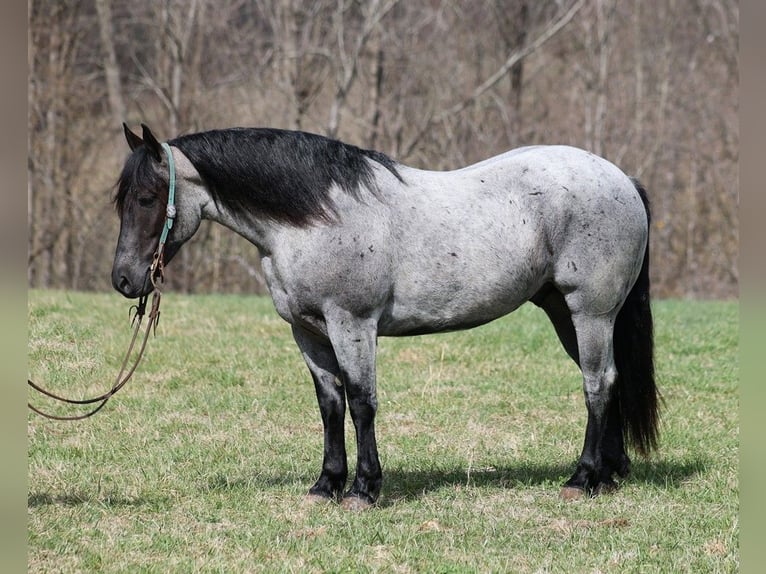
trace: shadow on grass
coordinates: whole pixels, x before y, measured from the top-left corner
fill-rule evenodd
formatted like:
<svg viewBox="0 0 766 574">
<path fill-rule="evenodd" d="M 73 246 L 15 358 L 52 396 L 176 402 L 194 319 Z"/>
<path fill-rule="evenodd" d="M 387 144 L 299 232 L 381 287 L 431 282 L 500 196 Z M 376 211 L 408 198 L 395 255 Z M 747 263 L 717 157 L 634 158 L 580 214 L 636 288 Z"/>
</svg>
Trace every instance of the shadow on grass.
<svg viewBox="0 0 766 574">
<path fill-rule="evenodd" d="M 384 497 L 381 501 L 384 506 L 396 502 L 418 499 L 432 492 L 444 489 L 457 489 L 463 487 L 508 489 L 525 488 L 537 485 L 549 485 L 556 488 L 569 477 L 574 467 L 562 464 L 540 465 L 521 464 L 517 466 L 502 466 L 469 470 L 464 467 L 425 469 L 416 470 L 405 468 L 394 468 L 384 469 Z"/>
<path fill-rule="evenodd" d="M 29 493 L 28 498 L 28 508 L 34 508 L 48 506 L 57 506 L 76 507 L 82 505 L 95 505 L 113 508 L 135 508 L 144 507 L 154 509 L 166 508 L 170 506 L 170 499 L 166 497 L 127 497 L 117 493 L 91 493 L 80 491 L 79 492 L 54 494 L 48 493 Z"/>
<path fill-rule="evenodd" d="M 390 466 L 384 469 L 384 483 L 381 505 L 386 506 L 403 501 L 416 500 L 441 489 L 456 489 L 460 487 L 500 489 L 522 489 L 534 486 L 545 486 L 556 491 L 569 477 L 576 466 L 572 464 L 520 464 L 468 470 L 462 466 L 443 468 L 415 469 Z M 166 509 L 173 505 L 169 497 L 145 496 L 131 497 L 116 493 L 102 493 L 77 491 L 68 493 L 33 492 L 28 495 L 28 508 L 34 508 L 52 505 L 71 507 L 90 505 L 114 508 L 127 508 Z M 256 474 L 228 475 L 218 472 L 208 477 L 199 487 L 201 495 L 218 492 L 249 490 L 284 490 L 291 487 L 307 490 L 316 478 L 314 474 L 291 472 L 281 473 L 265 470 Z M 705 475 L 710 461 L 697 457 L 678 460 L 636 460 L 627 483 L 675 490 L 694 477 Z"/>
<path fill-rule="evenodd" d="M 403 501 L 416 500 L 441 489 L 456 489 L 460 487 L 508 489 L 522 489 L 541 485 L 556 491 L 570 477 L 575 467 L 575 461 L 568 464 L 520 464 L 468 470 L 462 466 L 440 468 L 418 469 L 389 466 L 383 469 L 384 481 L 381 505 L 386 506 Z M 707 472 L 709 462 L 699 457 L 680 460 L 635 460 L 630 476 L 626 479 L 629 484 L 644 485 L 668 489 L 679 489 L 684 483 Z M 217 473 L 210 477 L 201 487 L 202 492 L 218 492 L 246 490 L 272 489 L 283 490 L 290 487 L 307 490 L 317 477 L 313 474 L 297 473 L 293 471 L 281 474 L 273 470 L 251 475 L 227 476 Z M 347 487 L 351 485 L 351 475 Z"/>
<path fill-rule="evenodd" d="M 527 464 L 474 470 L 469 473 L 466 468 L 415 470 L 404 468 L 390 468 L 384 471 L 384 489 L 387 500 L 391 503 L 396 501 L 417 499 L 430 492 L 445 488 L 469 487 L 509 489 L 536 486 L 549 486 L 553 489 L 558 489 L 571 475 L 575 467 L 575 462 L 569 464 Z M 633 484 L 644 484 L 662 488 L 677 489 L 687 481 L 706 472 L 708 464 L 705 460 L 693 458 L 686 460 L 679 460 L 634 461 L 631 473 L 626 480 Z"/>
<path fill-rule="evenodd" d="M 699 456 L 679 460 L 668 460 L 664 459 L 656 460 L 634 460 L 629 480 L 635 483 L 643 483 L 662 488 L 669 488 L 676 489 L 681 487 L 684 483 L 697 476 L 704 475 L 708 470 L 711 461 Z"/>
</svg>

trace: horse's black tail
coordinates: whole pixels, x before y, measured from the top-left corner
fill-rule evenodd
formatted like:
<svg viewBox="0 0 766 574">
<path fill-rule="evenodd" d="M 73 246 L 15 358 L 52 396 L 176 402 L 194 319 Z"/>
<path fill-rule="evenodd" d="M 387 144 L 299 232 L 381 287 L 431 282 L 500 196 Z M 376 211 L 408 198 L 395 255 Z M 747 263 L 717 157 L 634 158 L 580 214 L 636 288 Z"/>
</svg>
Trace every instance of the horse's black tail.
<svg viewBox="0 0 766 574">
<path fill-rule="evenodd" d="M 650 301 L 649 256 L 649 244 L 647 235 L 647 244 L 640 273 L 617 317 L 614 334 L 614 345 L 615 361 L 618 374 L 617 389 L 625 439 L 634 446 L 640 454 L 645 455 L 657 447 L 659 432 L 659 394 L 655 383 L 654 360 L 653 323 Z M 651 221 L 648 197 L 645 189 L 638 180 L 632 179 L 634 184 L 644 204 L 648 225 Z"/>
</svg>

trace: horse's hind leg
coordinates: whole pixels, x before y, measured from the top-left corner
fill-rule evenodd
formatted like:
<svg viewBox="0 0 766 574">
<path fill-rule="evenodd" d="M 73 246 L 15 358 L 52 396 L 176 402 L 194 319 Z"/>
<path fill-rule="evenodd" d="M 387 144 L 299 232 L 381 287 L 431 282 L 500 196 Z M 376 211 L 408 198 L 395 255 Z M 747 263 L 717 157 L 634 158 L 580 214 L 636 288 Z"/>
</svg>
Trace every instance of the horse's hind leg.
<svg viewBox="0 0 766 574">
<path fill-rule="evenodd" d="M 572 321 L 571 312 L 562 294 L 552 284 L 546 284 L 536 295 L 531 298 L 532 302 L 544 310 L 553 325 L 556 332 L 564 348 L 573 361 L 579 365 L 579 354 L 575 329 Z"/>
<path fill-rule="evenodd" d="M 615 473 L 622 477 L 628 475 L 630 462 L 625 450 L 622 424 L 618 400 L 613 389 L 609 398 L 606 416 L 606 422 L 602 431 L 597 429 L 597 424 L 589 406 L 589 414 L 585 445 L 583 449 L 584 464 L 580 464 L 574 476 L 570 479 L 562 492 L 564 496 L 571 497 L 581 494 L 587 490 L 603 490 L 605 486 L 614 486 L 610 476 Z M 548 284 L 530 300 L 546 312 L 565 350 L 575 363 L 580 367 L 580 353 L 577 333 L 570 309 L 563 295 L 552 285 Z M 597 481 L 595 488 L 590 486 L 594 479 L 588 479 L 588 461 L 596 459 L 594 453 L 597 449 L 600 453 L 602 473 L 610 478 L 600 488 Z M 578 320 L 582 332 L 593 330 L 587 326 L 591 320 L 584 316 Z M 601 440 L 597 441 L 598 433 L 602 433 Z M 595 344 L 583 341 L 590 347 Z"/>
<path fill-rule="evenodd" d="M 293 326 L 293 334 L 312 376 L 314 383 L 324 429 L 324 449 L 322 469 L 319 478 L 309 491 L 307 500 L 312 501 L 337 498 L 343 494 L 348 472 L 345 446 L 344 423 L 346 404 L 343 388 L 339 385 L 340 369 L 332 346 L 300 328 Z"/>
<path fill-rule="evenodd" d="M 615 473 L 622 476 L 627 474 L 630 462 L 625 452 L 619 406 L 616 394 L 617 373 L 614 360 L 613 335 L 616 312 L 598 315 L 572 314 L 572 322 L 576 333 L 579 362 L 582 371 L 584 391 L 588 415 L 586 434 L 582 453 L 575 472 L 562 488 L 562 496 L 566 498 L 576 497 L 584 493 L 593 495 L 612 490 L 617 486 L 612 477 Z"/>
</svg>

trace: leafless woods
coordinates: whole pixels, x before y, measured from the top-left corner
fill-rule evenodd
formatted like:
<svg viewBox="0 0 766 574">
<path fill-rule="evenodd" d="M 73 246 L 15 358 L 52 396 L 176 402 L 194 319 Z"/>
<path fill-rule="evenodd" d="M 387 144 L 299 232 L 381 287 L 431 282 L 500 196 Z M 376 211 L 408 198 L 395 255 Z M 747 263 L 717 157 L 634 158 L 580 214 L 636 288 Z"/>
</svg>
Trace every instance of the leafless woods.
<svg viewBox="0 0 766 574">
<path fill-rule="evenodd" d="M 401 162 L 432 169 L 453 169 L 517 146 L 538 143 L 568 143 L 603 155 L 643 181 L 649 191 L 654 213 L 652 278 L 655 296 L 732 297 L 738 291 L 738 3 L 734 0 L 424 0 L 416 3 L 397 0 L 164 0 L 150 3 L 118 0 L 31 0 L 29 4 L 29 255 L 28 278 L 30 286 L 107 290 L 118 223 L 109 199 L 127 150 L 121 135 L 121 122 L 147 122 L 162 138 L 204 129 L 237 125 L 282 127 L 317 132 L 386 152 Z M 178 256 L 169 273 L 170 288 L 188 291 L 264 292 L 256 250 L 226 230 L 210 225 Z"/>
</svg>

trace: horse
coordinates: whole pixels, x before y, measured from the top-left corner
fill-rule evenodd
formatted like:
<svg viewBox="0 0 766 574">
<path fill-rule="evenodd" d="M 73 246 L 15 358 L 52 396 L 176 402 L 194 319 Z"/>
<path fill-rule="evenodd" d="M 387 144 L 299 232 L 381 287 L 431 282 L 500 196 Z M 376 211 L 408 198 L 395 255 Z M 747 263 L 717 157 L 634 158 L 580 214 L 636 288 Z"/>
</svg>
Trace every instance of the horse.
<svg viewBox="0 0 766 574">
<path fill-rule="evenodd" d="M 508 314 L 529 301 L 545 311 L 566 352 L 581 370 L 587 421 L 583 448 L 573 474 L 560 489 L 563 499 L 584 498 L 614 491 L 631 470 L 626 444 L 645 457 L 658 446 L 659 395 L 655 381 L 649 275 L 649 201 L 644 187 L 609 161 L 579 148 L 561 145 L 538 145 L 519 148 L 454 171 L 430 171 L 406 166 L 383 154 L 310 133 L 269 128 L 230 128 L 187 134 L 161 143 L 144 123 L 141 137 L 122 124 L 130 151 L 115 187 L 114 203 L 121 222 L 111 276 L 114 288 L 127 298 L 145 297 L 154 289 L 153 258 L 160 234 L 167 234 L 164 256 L 168 263 L 206 218 L 223 225 L 256 245 L 276 312 L 287 322 L 312 378 L 323 425 L 323 460 L 319 476 L 305 497 L 310 502 L 336 500 L 346 509 L 361 510 L 377 503 L 383 480 L 375 433 L 376 399 L 376 350 L 378 336 L 409 336 L 473 328 Z M 347 406 L 356 432 L 357 459 L 354 480 L 346 492 L 348 468 L 343 425 Z M 163 231 L 171 178 L 176 183 L 172 229 Z"/>
</svg>

